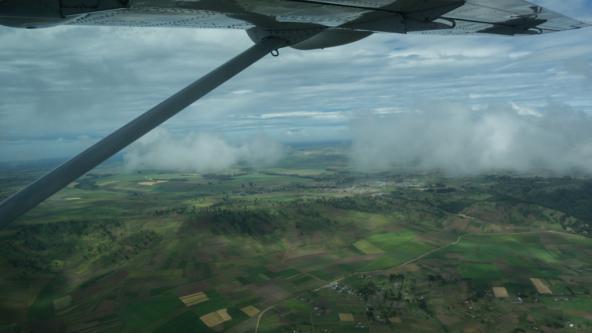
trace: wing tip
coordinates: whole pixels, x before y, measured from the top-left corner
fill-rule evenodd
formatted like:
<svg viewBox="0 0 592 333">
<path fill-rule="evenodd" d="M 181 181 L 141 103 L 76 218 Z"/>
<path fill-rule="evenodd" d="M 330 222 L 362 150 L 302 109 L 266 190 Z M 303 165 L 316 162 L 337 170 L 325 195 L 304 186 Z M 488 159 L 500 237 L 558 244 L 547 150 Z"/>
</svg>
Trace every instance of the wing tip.
<svg viewBox="0 0 592 333">
<path fill-rule="evenodd" d="M 584 29 L 592 26 L 592 23 L 585 22 L 581 21 L 578 21 L 578 23 L 573 25 L 572 26 L 570 29 L 566 29 L 569 30 L 575 30 Z"/>
<path fill-rule="evenodd" d="M 550 32 L 557 32 L 564 31 L 577 30 L 587 28 L 592 26 L 592 23 L 581 21 L 576 19 L 568 18 L 571 22 L 568 23 L 564 22 L 563 23 L 550 20 L 546 24 L 542 24 L 542 25 L 538 27 L 545 31 Z M 553 23 L 560 23 L 556 24 Z"/>
</svg>

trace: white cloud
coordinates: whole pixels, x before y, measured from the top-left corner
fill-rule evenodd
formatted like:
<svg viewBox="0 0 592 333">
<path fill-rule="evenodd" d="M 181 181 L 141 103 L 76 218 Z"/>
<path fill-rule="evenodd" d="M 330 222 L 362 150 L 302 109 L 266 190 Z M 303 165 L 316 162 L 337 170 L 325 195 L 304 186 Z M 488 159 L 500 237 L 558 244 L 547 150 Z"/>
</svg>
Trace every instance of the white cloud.
<svg viewBox="0 0 592 333">
<path fill-rule="evenodd" d="M 266 113 L 259 116 L 263 119 L 293 118 L 306 118 L 318 120 L 345 120 L 347 116 L 344 112 L 316 112 L 298 111 L 293 112 L 275 113 Z"/>
<path fill-rule="evenodd" d="M 284 150 L 282 145 L 264 136 L 260 135 L 251 138 L 238 145 L 233 145 L 222 138 L 211 134 L 190 134 L 176 137 L 164 129 L 157 129 L 144 137 L 127 149 L 124 155 L 125 167 L 132 170 L 141 169 L 151 169 L 181 171 L 212 172 L 224 170 L 234 166 L 241 162 L 245 162 L 252 166 L 266 166 L 274 164 L 282 157 Z"/>
<path fill-rule="evenodd" d="M 472 110 L 460 104 L 425 103 L 417 111 L 384 116 L 371 116 L 355 120 L 352 124 L 353 141 L 352 160 L 360 170 L 385 170 L 393 167 L 416 168 L 425 170 L 440 169 L 452 174 L 472 174 L 492 170 L 533 171 L 544 171 L 560 174 L 585 173 L 592 176 L 592 116 L 576 111 L 566 105 L 550 104 L 537 110 L 527 107 L 520 107 L 516 104 L 492 106 L 482 110 Z"/>
<path fill-rule="evenodd" d="M 513 110 L 517 112 L 518 115 L 527 116 L 535 116 L 542 117 L 543 115 L 539 112 L 534 109 L 534 108 L 521 105 L 519 105 L 514 102 L 510 102 L 511 106 Z"/>
</svg>

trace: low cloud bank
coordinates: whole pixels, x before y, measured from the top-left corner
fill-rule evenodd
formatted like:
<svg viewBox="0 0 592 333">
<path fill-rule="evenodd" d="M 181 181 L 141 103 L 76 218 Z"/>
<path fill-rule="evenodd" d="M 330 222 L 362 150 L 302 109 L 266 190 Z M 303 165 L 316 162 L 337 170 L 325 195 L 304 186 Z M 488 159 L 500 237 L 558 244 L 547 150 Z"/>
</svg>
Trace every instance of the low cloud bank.
<svg viewBox="0 0 592 333">
<path fill-rule="evenodd" d="M 364 171 L 381 171 L 395 166 L 423 170 L 439 169 L 454 175 L 473 174 L 497 170 L 506 170 L 518 172 L 544 171 L 559 175 L 592 174 L 592 117 L 585 113 L 576 111 L 565 105 L 550 104 L 539 109 L 530 109 L 515 104 L 491 107 L 481 110 L 472 110 L 460 105 L 433 105 L 421 107 L 415 111 L 355 119 L 352 123 L 352 159 L 355 166 Z"/>
<path fill-rule="evenodd" d="M 224 170 L 243 162 L 253 166 L 267 166 L 276 163 L 283 155 L 285 149 L 282 145 L 263 136 L 256 136 L 237 145 L 232 144 L 220 137 L 207 134 L 191 134 L 178 137 L 174 136 L 165 130 L 159 129 L 152 132 L 140 140 L 128 149 L 124 155 L 125 167 L 131 170 L 144 169 L 152 169 L 176 171 L 213 172 Z"/>
</svg>

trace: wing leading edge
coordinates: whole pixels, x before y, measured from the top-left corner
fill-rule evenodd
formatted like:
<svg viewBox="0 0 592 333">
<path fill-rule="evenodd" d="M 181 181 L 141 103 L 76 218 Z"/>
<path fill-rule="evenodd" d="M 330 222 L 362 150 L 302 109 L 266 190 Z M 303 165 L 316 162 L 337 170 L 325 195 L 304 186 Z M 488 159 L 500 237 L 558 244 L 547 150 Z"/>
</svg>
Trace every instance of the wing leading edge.
<svg viewBox="0 0 592 333">
<path fill-rule="evenodd" d="M 585 23 L 523 0 L 427 0 L 423 1 L 411 0 L 399 0 L 395 1 L 379 0 L 289 0 L 289 1 L 322 3 L 334 6 L 353 8 L 364 8 L 370 11 L 363 16 L 344 25 L 356 29 L 366 29 L 377 32 L 413 33 L 413 32 L 445 34 L 483 33 L 505 35 L 531 35 L 583 28 L 590 25 Z"/>
<path fill-rule="evenodd" d="M 256 26 L 270 29 L 291 27 L 310 26 L 379 32 L 408 33 L 453 34 L 481 33 L 503 35 L 530 35 L 582 28 L 589 25 L 524 0 L 309 0 L 167 0 L 159 1 L 157 6 L 153 1 L 135 0 L 126 8 L 73 15 L 67 24 L 80 25 L 107 25 L 114 26 L 221 28 L 248 29 Z"/>
<path fill-rule="evenodd" d="M 469 0 L 465 5 L 444 15 L 445 18 L 451 19 L 466 25 L 475 24 L 475 27 L 480 29 L 474 32 L 481 33 L 487 33 L 507 35 L 522 35 L 539 34 L 567 30 L 578 29 L 587 26 L 587 24 L 523 0 L 497 0 L 493 2 L 485 0 Z M 487 27 L 479 27 L 478 24 L 487 25 Z"/>
</svg>

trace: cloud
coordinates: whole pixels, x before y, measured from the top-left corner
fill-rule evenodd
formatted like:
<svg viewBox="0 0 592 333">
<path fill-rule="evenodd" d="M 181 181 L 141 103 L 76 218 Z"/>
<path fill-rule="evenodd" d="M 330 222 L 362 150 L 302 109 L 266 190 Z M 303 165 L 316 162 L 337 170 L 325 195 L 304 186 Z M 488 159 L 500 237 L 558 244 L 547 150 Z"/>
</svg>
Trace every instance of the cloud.
<svg viewBox="0 0 592 333">
<path fill-rule="evenodd" d="M 421 105 L 416 111 L 393 114 L 368 116 L 357 119 L 352 123 L 352 161 L 357 168 L 366 171 L 386 170 L 395 166 L 407 168 L 427 170 L 438 169 L 454 175 L 473 174 L 496 170 L 508 170 L 520 172 L 537 171 L 546 171 L 561 175 L 579 173 L 592 175 L 592 116 L 576 111 L 569 106 L 551 103 L 536 110 L 513 103 L 509 105 L 497 105 L 475 110 L 460 104 L 441 104 L 435 102 Z"/>
<path fill-rule="evenodd" d="M 302 111 L 298 112 L 271 113 L 259 115 L 263 119 L 289 118 L 295 119 L 299 118 L 319 120 L 333 120 L 335 119 L 342 120 L 346 119 L 346 115 L 342 112 L 319 112 Z"/>
<path fill-rule="evenodd" d="M 252 166 L 267 166 L 272 165 L 280 159 L 285 151 L 283 146 L 262 135 L 254 136 L 238 145 L 234 145 L 217 136 L 209 134 L 188 134 L 181 136 L 175 136 L 163 129 L 158 129 L 145 136 L 124 152 L 125 167 L 130 170 L 145 169 L 153 169 L 173 171 L 214 172 L 230 168 L 242 162 Z"/>
</svg>

